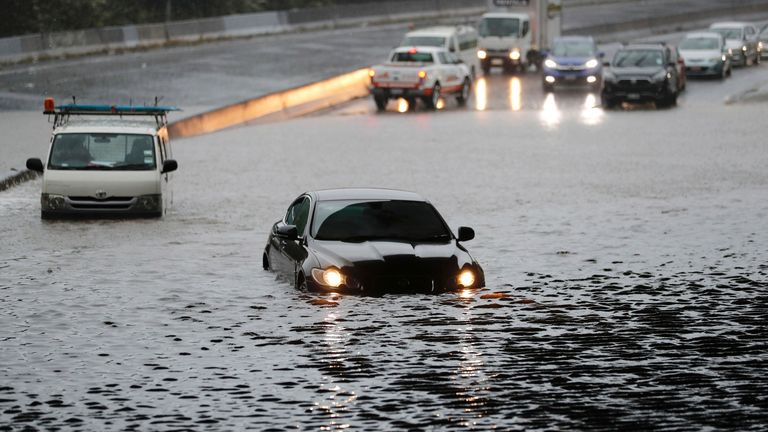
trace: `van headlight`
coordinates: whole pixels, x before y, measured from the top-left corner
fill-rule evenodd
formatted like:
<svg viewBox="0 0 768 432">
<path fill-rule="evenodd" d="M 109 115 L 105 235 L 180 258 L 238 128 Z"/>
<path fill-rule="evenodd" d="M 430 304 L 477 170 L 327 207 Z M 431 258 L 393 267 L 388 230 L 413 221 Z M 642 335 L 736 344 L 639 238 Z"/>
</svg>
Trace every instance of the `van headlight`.
<svg viewBox="0 0 768 432">
<path fill-rule="evenodd" d="M 341 272 L 341 271 L 334 267 L 332 267 L 325 269 L 313 268 L 311 272 L 313 280 L 319 285 L 328 287 L 337 288 L 346 282 L 346 278 Z"/>
<path fill-rule="evenodd" d="M 136 204 L 136 208 L 139 210 L 148 211 L 156 211 L 160 209 L 162 204 L 161 195 L 157 194 L 151 195 L 143 195 L 139 197 Z"/>
<path fill-rule="evenodd" d="M 60 195 L 43 193 L 41 196 L 41 204 L 42 210 L 50 211 L 59 210 L 64 208 L 66 203 L 64 196 Z"/>
<path fill-rule="evenodd" d="M 509 57 L 512 60 L 518 60 L 521 58 L 521 54 L 519 50 L 519 49 L 516 48 L 510 52 Z"/>
<path fill-rule="evenodd" d="M 481 49 L 480 48 L 477 52 L 477 57 L 482 60 L 483 58 L 484 60 L 487 56 L 487 52 L 485 50 Z"/>
</svg>

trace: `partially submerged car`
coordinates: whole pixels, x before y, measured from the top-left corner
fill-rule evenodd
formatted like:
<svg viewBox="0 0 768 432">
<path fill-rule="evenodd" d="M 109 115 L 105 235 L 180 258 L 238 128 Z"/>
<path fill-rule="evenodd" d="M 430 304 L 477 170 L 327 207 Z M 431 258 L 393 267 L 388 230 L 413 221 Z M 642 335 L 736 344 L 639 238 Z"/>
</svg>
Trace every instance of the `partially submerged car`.
<svg viewBox="0 0 768 432">
<path fill-rule="evenodd" d="M 483 270 L 461 243 L 474 238 L 474 230 L 461 226 L 455 236 L 435 207 L 416 193 L 389 189 L 333 189 L 303 193 L 290 205 L 284 217 L 273 225 L 263 255 L 263 267 L 285 277 L 298 288 L 334 292 L 373 294 L 400 292 L 438 293 L 464 288 L 484 287 L 485 283 Z"/>
<path fill-rule="evenodd" d="M 45 101 L 44 114 L 53 116 L 53 132 L 47 156 L 44 161 L 38 158 L 27 159 L 27 169 L 42 173 L 41 218 L 121 216 L 161 217 L 171 204 L 172 196 L 170 187 L 171 173 L 179 167 L 172 156 L 167 127 L 166 114 L 178 108 L 157 106 L 84 105 L 74 104 L 55 106 L 54 100 L 50 98 Z"/>
</svg>

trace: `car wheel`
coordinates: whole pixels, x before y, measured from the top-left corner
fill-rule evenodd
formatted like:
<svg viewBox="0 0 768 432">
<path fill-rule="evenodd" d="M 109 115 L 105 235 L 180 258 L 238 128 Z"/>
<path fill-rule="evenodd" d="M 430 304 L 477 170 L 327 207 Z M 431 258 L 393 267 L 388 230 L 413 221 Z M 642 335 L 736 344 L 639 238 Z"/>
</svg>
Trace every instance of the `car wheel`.
<svg viewBox="0 0 768 432">
<path fill-rule="evenodd" d="M 385 96 L 374 96 L 374 100 L 378 111 L 384 111 L 386 108 L 388 102 L 388 98 Z"/>
<path fill-rule="evenodd" d="M 471 84 L 469 78 L 465 78 L 462 87 L 460 94 L 457 97 L 457 101 L 460 106 L 465 106 L 470 97 L 471 89 Z"/>
<path fill-rule="evenodd" d="M 484 75 L 489 75 L 491 67 L 490 62 L 482 62 L 481 66 L 482 72 L 483 70 Z"/>
<path fill-rule="evenodd" d="M 431 97 L 424 98 L 428 109 L 436 109 L 438 102 L 440 98 L 440 92 L 441 88 L 438 82 L 433 87 Z"/>
<path fill-rule="evenodd" d="M 296 286 L 298 290 L 304 291 L 308 291 L 308 285 L 305 277 L 301 274 L 299 274 L 298 279 Z"/>
<path fill-rule="evenodd" d="M 617 105 L 617 101 L 602 93 L 601 98 L 601 104 L 604 109 L 612 109 Z"/>
<path fill-rule="evenodd" d="M 270 265 L 268 256 L 266 252 L 263 255 L 263 269 L 266 270 L 270 270 L 271 266 Z"/>
</svg>

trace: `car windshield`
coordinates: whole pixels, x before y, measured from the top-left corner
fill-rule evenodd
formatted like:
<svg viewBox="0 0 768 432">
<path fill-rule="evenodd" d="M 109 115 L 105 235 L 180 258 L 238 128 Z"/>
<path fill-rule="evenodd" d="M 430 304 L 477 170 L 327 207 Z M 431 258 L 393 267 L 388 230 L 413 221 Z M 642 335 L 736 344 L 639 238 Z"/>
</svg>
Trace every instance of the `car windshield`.
<svg viewBox="0 0 768 432">
<path fill-rule="evenodd" d="M 685 50 L 715 50 L 719 48 L 719 43 L 718 39 L 711 37 L 698 37 L 694 38 L 686 38 L 680 43 L 679 48 Z"/>
<path fill-rule="evenodd" d="M 661 66 L 663 62 L 662 54 L 660 50 L 656 50 L 650 49 L 646 50 L 638 49 L 634 50 L 621 50 L 616 53 L 613 63 L 613 67 L 648 67 Z"/>
<path fill-rule="evenodd" d="M 392 60 L 394 62 L 410 62 L 429 63 L 433 63 L 433 57 L 431 53 L 415 52 L 397 52 L 393 55 Z"/>
<path fill-rule="evenodd" d="M 92 133 L 62 133 L 56 135 L 53 142 L 48 167 L 52 169 L 87 170 L 152 170 L 156 168 L 156 161 L 152 135 Z"/>
<path fill-rule="evenodd" d="M 312 236 L 319 240 L 328 240 L 358 242 L 372 240 L 381 240 L 415 242 L 449 242 L 452 237 L 444 222 L 431 204 L 417 201 L 387 200 L 366 201 L 356 200 L 334 200 L 332 201 L 321 201 L 317 203 L 312 222 Z"/>
<path fill-rule="evenodd" d="M 516 18 L 485 18 L 480 22 L 479 29 L 479 35 L 482 37 L 495 36 L 499 37 L 514 36 L 519 36 L 520 20 Z"/>
<path fill-rule="evenodd" d="M 559 41 L 556 42 L 552 51 L 552 55 L 559 57 L 585 57 L 594 56 L 594 47 L 592 43 L 585 41 Z"/>
<path fill-rule="evenodd" d="M 742 40 L 742 29 L 738 28 L 716 28 L 710 30 L 720 34 L 726 39 L 735 39 Z"/>
<path fill-rule="evenodd" d="M 443 37 L 419 36 L 408 36 L 410 37 L 405 37 L 400 46 L 425 46 L 444 47 L 447 40 Z"/>
</svg>

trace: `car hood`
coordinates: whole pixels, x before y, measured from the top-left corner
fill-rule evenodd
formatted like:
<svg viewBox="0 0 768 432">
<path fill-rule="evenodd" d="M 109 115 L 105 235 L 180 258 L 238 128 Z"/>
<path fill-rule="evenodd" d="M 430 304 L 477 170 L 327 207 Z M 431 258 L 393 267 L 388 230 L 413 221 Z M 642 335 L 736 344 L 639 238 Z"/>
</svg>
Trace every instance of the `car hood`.
<svg viewBox="0 0 768 432">
<path fill-rule="evenodd" d="M 414 244 L 405 242 L 385 241 L 343 242 L 337 241 L 315 241 L 312 248 L 321 261 L 326 260 L 328 265 L 345 266 L 354 266 L 363 263 L 388 263 L 408 261 L 445 260 L 455 258 L 457 254 L 467 255 L 467 252 L 453 241 L 446 243 L 430 243 Z"/>
<path fill-rule="evenodd" d="M 720 50 L 714 49 L 716 50 L 680 50 L 680 54 L 686 62 L 693 60 L 707 60 L 711 59 L 720 58 L 722 54 Z"/>
</svg>

